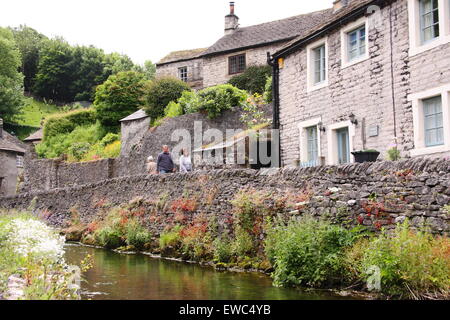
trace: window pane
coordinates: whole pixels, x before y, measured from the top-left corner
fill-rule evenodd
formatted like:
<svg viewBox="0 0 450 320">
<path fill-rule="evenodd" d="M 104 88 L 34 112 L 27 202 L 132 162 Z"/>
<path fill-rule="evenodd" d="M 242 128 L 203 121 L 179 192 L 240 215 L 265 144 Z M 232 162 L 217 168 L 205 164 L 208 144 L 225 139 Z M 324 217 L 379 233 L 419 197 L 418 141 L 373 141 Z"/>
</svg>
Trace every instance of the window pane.
<svg viewBox="0 0 450 320">
<path fill-rule="evenodd" d="M 315 76 L 314 83 L 319 83 L 325 80 L 326 72 L 325 68 L 326 62 L 325 51 L 325 47 L 324 45 L 322 46 L 317 48 L 313 50 L 314 56 L 314 74 Z"/>
<path fill-rule="evenodd" d="M 357 58 L 362 56 L 365 55 L 366 51 L 366 31 L 365 26 L 362 27 L 349 33 L 348 34 L 348 60 L 350 61 Z"/>
<path fill-rule="evenodd" d="M 318 158 L 318 143 L 317 130 L 317 126 L 313 126 L 315 127 L 310 127 L 306 129 L 307 137 L 308 158 L 308 162 L 316 162 Z"/>
<path fill-rule="evenodd" d="M 425 131 L 425 145 L 428 147 L 442 145 L 444 144 L 443 125 L 442 100 L 440 96 L 432 98 L 423 100 L 424 127 Z"/>
<path fill-rule="evenodd" d="M 438 0 L 420 0 L 420 13 L 421 33 L 422 41 L 425 42 L 432 40 L 439 37 L 439 15 Z"/>
</svg>

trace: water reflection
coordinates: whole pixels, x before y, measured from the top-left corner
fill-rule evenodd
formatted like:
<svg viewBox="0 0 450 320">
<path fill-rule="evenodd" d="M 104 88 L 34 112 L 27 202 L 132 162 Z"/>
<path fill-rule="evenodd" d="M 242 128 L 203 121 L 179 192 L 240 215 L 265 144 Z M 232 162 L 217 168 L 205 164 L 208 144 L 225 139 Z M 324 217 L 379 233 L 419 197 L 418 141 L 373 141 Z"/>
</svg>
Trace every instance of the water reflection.
<svg viewBox="0 0 450 320">
<path fill-rule="evenodd" d="M 273 287 L 270 278 L 263 274 L 245 273 L 219 272 L 212 269 L 196 265 L 152 258 L 144 255 L 131 255 L 119 254 L 106 250 L 74 245 L 67 245 L 66 250 L 66 258 L 69 263 L 78 264 L 88 254 L 93 255 L 94 267 L 84 274 L 86 281 L 82 282 L 83 298 L 97 300 L 111 299 L 118 300 L 252 300 L 284 300 L 343 299 L 327 294 L 307 293 L 295 289 L 279 288 Z"/>
</svg>

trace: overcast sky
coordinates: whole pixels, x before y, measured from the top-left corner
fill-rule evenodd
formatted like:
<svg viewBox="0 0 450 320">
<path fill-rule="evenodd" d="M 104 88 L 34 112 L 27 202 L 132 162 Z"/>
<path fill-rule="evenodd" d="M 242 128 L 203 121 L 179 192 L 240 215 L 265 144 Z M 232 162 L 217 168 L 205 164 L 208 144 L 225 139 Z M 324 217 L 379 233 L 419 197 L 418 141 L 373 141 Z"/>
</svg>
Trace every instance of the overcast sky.
<svg viewBox="0 0 450 320">
<path fill-rule="evenodd" d="M 13 0 L 11 1 L 2 1 L 0 8 L 0 27 L 17 26 L 25 24 L 50 37 L 58 35 L 63 37 L 72 44 L 91 45 L 104 49 L 107 53 L 115 51 L 129 55 L 137 64 L 149 59 L 156 62 L 171 51 L 207 47 L 211 45 L 224 34 L 224 17 L 229 11 L 229 1 L 223 0 L 57 0 Z M 236 0 L 236 14 L 240 17 L 240 26 L 247 26 L 275 20 L 331 7 L 333 0 Z"/>
</svg>

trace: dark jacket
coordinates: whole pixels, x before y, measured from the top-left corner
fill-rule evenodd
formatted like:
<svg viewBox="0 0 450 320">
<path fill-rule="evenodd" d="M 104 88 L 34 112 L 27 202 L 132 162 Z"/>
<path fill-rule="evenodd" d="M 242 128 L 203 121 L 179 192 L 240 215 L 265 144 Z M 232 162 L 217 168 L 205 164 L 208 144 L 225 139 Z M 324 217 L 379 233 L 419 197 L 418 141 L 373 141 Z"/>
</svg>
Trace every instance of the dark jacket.
<svg viewBox="0 0 450 320">
<path fill-rule="evenodd" d="M 171 153 L 162 153 L 158 155 L 157 164 L 157 171 L 159 172 L 162 170 L 164 170 L 168 172 L 172 172 L 174 168 L 174 163 L 170 154 Z"/>
</svg>

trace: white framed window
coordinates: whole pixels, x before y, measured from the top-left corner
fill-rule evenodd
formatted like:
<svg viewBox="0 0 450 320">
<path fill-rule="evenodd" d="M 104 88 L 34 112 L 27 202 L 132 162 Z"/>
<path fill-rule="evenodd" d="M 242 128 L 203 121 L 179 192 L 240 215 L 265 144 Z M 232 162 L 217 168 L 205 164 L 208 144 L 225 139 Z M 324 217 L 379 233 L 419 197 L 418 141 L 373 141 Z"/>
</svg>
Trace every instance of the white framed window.
<svg viewBox="0 0 450 320">
<path fill-rule="evenodd" d="M 330 125 L 327 129 L 328 155 L 328 165 L 336 165 L 341 164 L 350 163 L 354 162 L 353 155 L 352 157 L 351 153 L 354 149 L 353 145 L 353 139 L 355 135 L 355 125 L 350 122 L 352 121 L 345 121 Z"/>
<path fill-rule="evenodd" d="M 369 57 L 369 48 L 368 33 L 369 27 L 368 18 L 364 17 L 348 25 L 341 30 L 341 52 L 342 68 L 345 68 L 368 59 Z"/>
<path fill-rule="evenodd" d="M 23 166 L 24 159 L 23 156 L 21 156 L 17 155 L 16 158 L 16 167 L 22 168 Z"/>
<path fill-rule="evenodd" d="M 307 46 L 307 68 L 308 72 L 307 83 L 307 90 L 308 92 L 316 90 L 328 86 L 328 42 L 327 37 L 311 44 Z"/>
<path fill-rule="evenodd" d="M 412 101 L 414 129 L 414 137 L 415 149 L 411 150 L 411 156 L 417 156 L 445 152 L 450 151 L 450 84 L 419 93 L 410 95 L 408 100 Z"/>
<path fill-rule="evenodd" d="M 300 167 L 311 167 L 318 166 L 322 164 L 321 157 L 321 137 L 320 133 L 321 117 L 300 122 L 298 125 L 300 136 Z"/>
<path fill-rule="evenodd" d="M 409 33 L 410 45 L 409 55 L 413 56 L 434 48 L 443 44 L 450 42 L 450 0 L 408 0 Z"/>
<path fill-rule="evenodd" d="M 188 80 L 188 68 L 186 67 L 182 67 L 178 69 L 179 76 L 180 80 L 184 81 L 185 82 L 189 81 Z"/>
</svg>

